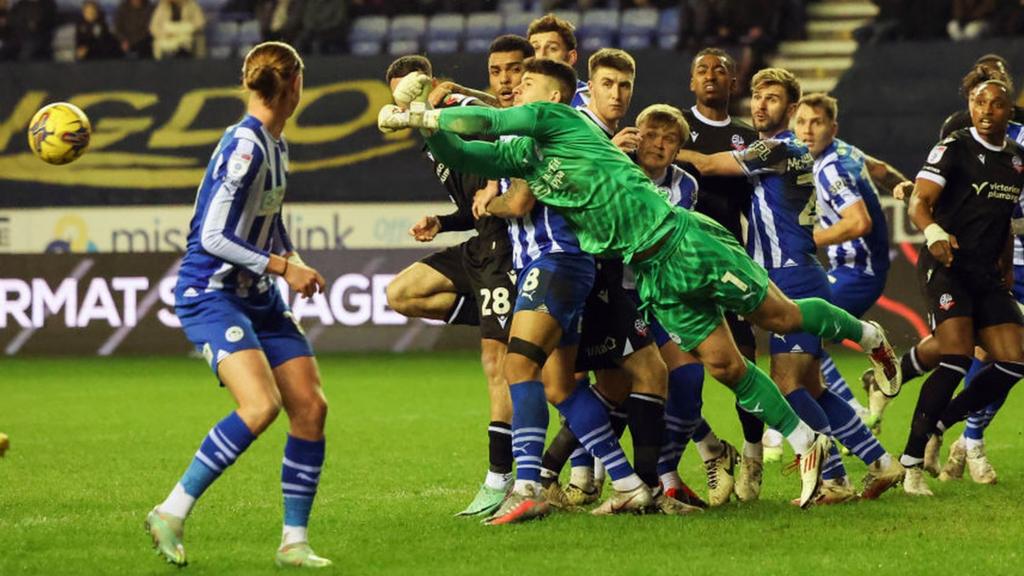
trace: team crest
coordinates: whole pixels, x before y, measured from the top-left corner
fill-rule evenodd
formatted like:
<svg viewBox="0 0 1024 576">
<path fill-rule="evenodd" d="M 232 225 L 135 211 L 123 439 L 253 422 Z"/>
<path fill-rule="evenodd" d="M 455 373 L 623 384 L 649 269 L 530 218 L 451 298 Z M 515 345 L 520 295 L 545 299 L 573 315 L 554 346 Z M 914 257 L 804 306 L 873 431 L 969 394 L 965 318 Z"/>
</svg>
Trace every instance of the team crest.
<svg viewBox="0 0 1024 576">
<path fill-rule="evenodd" d="M 955 302 L 951 294 L 945 293 L 940 296 L 939 301 L 939 308 L 944 311 L 948 311 L 955 306 Z"/>
<path fill-rule="evenodd" d="M 745 143 L 741 135 L 737 134 L 733 134 L 731 138 L 731 144 L 734 149 L 742 151 L 746 148 Z"/>
<path fill-rule="evenodd" d="M 1024 164 L 1019 156 L 1015 155 L 1012 158 L 1012 165 L 1014 169 L 1018 174 L 1024 172 Z"/>
<path fill-rule="evenodd" d="M 936 145 L 930 152 L 927 158 L 927 163 L 932 164 L 938 163 L 942 158 L 947 147 L 943 145 Z"/>
<path fill-rule="evenodd" d="M 242 328 L 238 326 L 231 326 L 226 330 L 225 335 L 225 340 L 231 343 L 235 343 L 241 341 L 244 335 L 244 332 Z"/>
</svg>

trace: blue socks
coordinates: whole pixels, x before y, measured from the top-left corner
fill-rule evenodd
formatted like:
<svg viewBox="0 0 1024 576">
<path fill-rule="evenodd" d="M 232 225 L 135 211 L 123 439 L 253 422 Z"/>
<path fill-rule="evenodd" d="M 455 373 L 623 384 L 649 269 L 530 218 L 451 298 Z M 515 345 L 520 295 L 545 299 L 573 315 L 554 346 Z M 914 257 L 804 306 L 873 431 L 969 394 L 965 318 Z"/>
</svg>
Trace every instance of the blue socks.
<svg viewBox="0 0 1024 576">
<path fill-rule="evenodd" d="M 284 503 L 284 526 L 289 527 L 307 527 L 313 502 L 316 495 L 325 453 L 325 440 L 313 441 L 300 439 L 289 435 L 286 442 L 282 464 L 281 481 Z"/>
<path fill-rule="evenodd" d="M 854 396 L 848 385 L 836 366 L 832 358 L 824 351 L 822 351 L 821 362 L 821 369 L 827 388 L 845 401 L 849 402 L 854 400 Z"/>
<path fill-rule="evenodd" d="M 182 477 L 180 482 L 186 493 L 193 498 L 199 498 L 212 483 L 245 451 L 255 438 L 238 414 L 233 411 L 211 429 L 203 441 L 190 465 Z"/>
<path fill-rule="evenodd" d="M 534 380 L 515 383 L 510 386 L 510 393 L 513 406 L 512 431 L 512 450 L 516 465 L 516 481 L 540 482 L 542 458 L 549 418 L 546 399 L 542 382 Z"/>
<path fill-rule="evenodd" d="M 832 435 L 855 455 L 867 464 L 871 464 L 885 454 L 885 450 L 856 413 L 848 403 L 833 392 L 827 390 L 818 398 L 818 402 L 828 417 L 832 430 Z"/>
<path fill-rule="evenodd" d="M 831 434 L 831 429 L 827 415 L 820 405 L 806 389 L 800 388 L 786 395 L 786 399 L 801 420 L 817 432 L 825 434 Z M 827 479 L 838 479 L 847 475 L 838 451 L 833 444 L 830 448 L 828 456 L 822 467 L 822 478 Z"/>
<path fill-rule="evenodd" d="M 702 390 L 704 378 L 704 368 L 702 364 L 694 363 L 680 366 L 669 372 L 668 395 L 665 408 L 665 436 L 659 457 L 657 471 L 659 475 L 677 470 L 679 462 L 688 442 L 695 437 L 699 428 L 701 432 L 699 440 L 707 435 L 710 429 L 701 417 L 702 397 Z"/>
<path fill-rule="evenodd" d="M 595 457 L 601 460 L 610 478 L 614 481 L 622 479 L 633 474 L 633 470 L 620 445 L 616 434 L 612 427 L 605 407 L 591 388 L 578 388 L 565 400 L 556 407 L 565 418 L 568 425 L 584 447 Z"/>
</svg>

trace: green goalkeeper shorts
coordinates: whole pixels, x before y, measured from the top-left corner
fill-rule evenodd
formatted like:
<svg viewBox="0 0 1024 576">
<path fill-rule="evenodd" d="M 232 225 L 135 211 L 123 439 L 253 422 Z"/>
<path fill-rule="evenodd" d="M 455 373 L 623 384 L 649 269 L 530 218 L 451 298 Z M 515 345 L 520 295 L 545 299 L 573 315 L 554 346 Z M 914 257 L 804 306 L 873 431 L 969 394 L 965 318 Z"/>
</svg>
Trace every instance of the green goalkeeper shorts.
<svg viewBox="0 0 1024 576">
<path fill-rule="evenodd" d="M 672 225 L 669 238 L 657 253 L 632 265 L 643 310 L 652 314 L 681 348 L 687 351 L 694 350 L 723 320 L 723 311 L 730 311 L 740 315 L 747 315 L 759 307 L 766 296 L 770 281 L 766 270 L 751 259 L 731 234 L 722 226 L 702 214 L 679 209 L 670 218 Z"/>
</svg>

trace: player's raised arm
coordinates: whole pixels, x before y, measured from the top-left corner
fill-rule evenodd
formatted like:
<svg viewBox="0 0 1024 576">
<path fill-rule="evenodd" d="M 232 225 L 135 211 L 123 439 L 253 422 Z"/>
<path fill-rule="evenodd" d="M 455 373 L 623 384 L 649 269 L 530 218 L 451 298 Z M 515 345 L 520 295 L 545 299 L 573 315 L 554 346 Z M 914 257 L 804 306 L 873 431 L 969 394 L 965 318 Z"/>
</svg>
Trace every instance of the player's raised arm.
<svg viewBox="0 0 1024 576">
<path fill-rule="evenodd" d="M 450 133 L 439 131 L 430 136 L 426 140 L 428 146 L 435 157 L 452 169 L 493 179 L 504 177 L 512 177 L 523 178 L 530 167 L 541 160 L 534 149 L 533 140 L 528 138 L 517 138 L 511 141 L 501 142 L 466 141 Z"/>
</svg>

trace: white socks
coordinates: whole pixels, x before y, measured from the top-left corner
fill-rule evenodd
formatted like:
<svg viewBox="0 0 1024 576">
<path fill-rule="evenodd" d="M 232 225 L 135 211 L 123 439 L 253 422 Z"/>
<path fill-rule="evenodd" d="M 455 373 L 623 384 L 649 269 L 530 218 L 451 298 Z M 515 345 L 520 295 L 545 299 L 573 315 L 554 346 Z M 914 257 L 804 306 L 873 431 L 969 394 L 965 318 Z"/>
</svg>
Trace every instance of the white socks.
<svg viewBox="0 0 1024 576">
<path fill-rule="evenodd" d="M 984 439 L 974 439 L 963 437 L 964 441 L 965 449 L 970 450 L 975 448 L 984 447 Z"/>
<path fill-rule="evenodd" d="M 283 530 L 281 548 L 289 545 L 304 542 L 308 542 L 307 527 L 303 526 L 292 526 L 284 525 Z"/>
<path fill-rule="evenodd" d="M 872 324 L 861 320 L 862 330 L 862 337 L 858 343 L 867 353 L 879 346 L 882 342 L 882 335 L 878 329 Z"/>
<path fill-rule="evenodd" d="M 761 442 L 755 443 L 751 443 L 744 441 L 742 457 L 763 462 L 763 445 Z"/>
<path fill-rule="evenodd" d="M 179 481 L 174 487 L 164 502 L 157 507 L 159 512 L 167 514 L 184 519 L 188 516 L 196 501 L 196 499 L 187 493 Z"/>
<path fill-rule="evenodd" d="M 801 420 L 798 425 L 786 438 L 797 455 L 803 456 L 809 452 L 813 443 L 816 432 Z"/>
<path fill-rule="evenodd" d="M 486 475 L 484 484 L 489 488 L 493 490 L 503 490 L 507 489 L 512 480 L 512 473 L 504 474 L 488 471 L 487 475 Z"/>
<path fill-rule="evenodd" d="M 712 432 L 705 436 L 702 440 L 696 443 L 696 445 L 702 461 L 707 461 L 718 457 L 724 452 L 724 446 L 718 437 Z"/>
<path fill-rule="evenodd" d="M 613 480 L 612 483 L 613 487 L 616 491 L 623 492 L 634 490 L 643 485 L 643 481 L 635 473 L 618 480 Z"/>
</svg>

